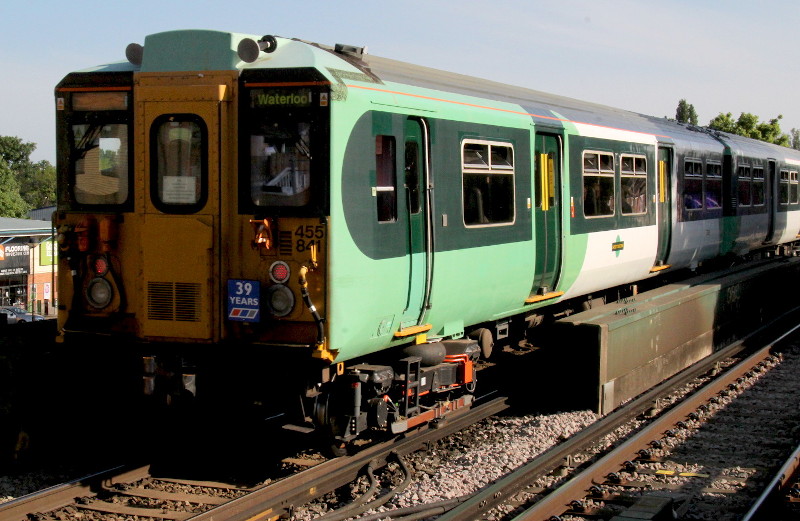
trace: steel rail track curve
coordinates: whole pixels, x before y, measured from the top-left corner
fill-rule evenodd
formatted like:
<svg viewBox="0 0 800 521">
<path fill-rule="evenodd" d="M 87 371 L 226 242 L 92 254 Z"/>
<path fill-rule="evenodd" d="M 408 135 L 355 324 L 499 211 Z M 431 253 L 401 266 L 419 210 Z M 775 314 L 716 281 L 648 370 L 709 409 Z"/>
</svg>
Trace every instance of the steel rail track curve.
<svg viewBox="0 0 800 521">
<path fill-rule="evenodd" d="M 195 521 L 253 521 L 272 518 L 287 513 L 299 506 L 351 482 L 368 466 L 376 470 L 386 465 L 392 453 L 403 456 L 415 451 L 425 444 L 445 437 L 487 417 L 505 410 L 508 406 L 505 397 L 498 397 L 480 401 L 470 409 L 455 412 L 444 421 L 433 424 L 401 437 L 367 447 L 354 455 L 330 460 L 278 481 L 246 490 L 246 494 L 199 514 L 180 512 L 159 514 L 155 508 L 150 515 L 166 519 L 191 519 Z M 48 512 L 75 504 L 75 498 L 93 496 L 118 484 L 132 483 L 150 476 L 150 465 L 135 467 L 117 467 L 43 490 L 0 505 L 0 521 L 27 521 L 30 514 Z M 210 487 L 220 484 L 204 483 Z M 147 515 L 144 511 L 137 515 Z"/>
<path fill-rule="evenodd" d="M 673 418 L 692 411 L 709 396 L 728 386 L 730 376 L 734 380 L 747 372 L 754 363 L 747 364 L 746 360 L 767 358 L 773 345 L 798 329 L 800 307 L 796 307 L 742 339 L 733 343 L 660 384 L 563 443 L 552 448 L 526 465 L 511 473 L 439 517 L 438 521 L 464 521 L 477 519 L 491 510 L 507 501 L 537 478 L 559 467 L 569 455 L 580 452 L 592 442 L 610 433 L 623 424 L 653 407 L 660 397 L 711 370 L 722 360 L 739 354 L 748 348 L 748 343 L 760 343 L 761 347 L 742 362 L 720 375 L 725 381 L 715 380 L 677 404 L 645 427 L 650 437 L 642 431 L 607 455 L 560 486 L 515 519 L 517 521 L 537 519 L 544 520 L 564 513 L 574 496 L 585 497 L 584 491 L 591 487 L 595 478 L 607 474 L 590 470 L 600 466 L 614 467 L 617 471 L 623 461 L 635 459 L 643 439 L 651 440 L 653 432 L 671 420 L 662 418 Z M 759 336 L 767 333 L 769 327 L 781 327 L 791 329 L 786 333 L 768 341 L 758 341 Z M 621 460 L 619 454 L 626 454 Z"/>
</svg>

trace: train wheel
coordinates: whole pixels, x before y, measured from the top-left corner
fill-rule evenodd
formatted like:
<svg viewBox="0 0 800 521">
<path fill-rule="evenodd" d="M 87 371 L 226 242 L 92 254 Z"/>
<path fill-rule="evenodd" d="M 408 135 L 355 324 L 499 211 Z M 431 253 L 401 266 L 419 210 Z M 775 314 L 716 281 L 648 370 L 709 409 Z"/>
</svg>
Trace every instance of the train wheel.
<svg viewBox="0 0 800 521">
<path fill-rule="evenodd" d="M 319 436 L 320 445 L 331 457 L 340 457 L 348 455 L 348 444 L 337 439 L 338 429 L 338 424 L 337 419 L 333 413 L 331 393 L 324 392 L 316 397 L 314 404 L 314 418 Z"/>
</svg>

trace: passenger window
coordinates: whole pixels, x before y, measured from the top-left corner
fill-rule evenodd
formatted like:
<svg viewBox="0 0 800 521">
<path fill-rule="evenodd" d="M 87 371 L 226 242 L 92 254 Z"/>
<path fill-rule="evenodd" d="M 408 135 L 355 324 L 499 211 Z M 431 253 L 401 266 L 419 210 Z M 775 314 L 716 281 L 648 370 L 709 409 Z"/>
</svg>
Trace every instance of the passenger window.
<svg viewBox="0 0 800 521">
<path fill-rule="evenodd" d="M 790 203 L 794 204 L 799 202 L 798 195 L 798 171 L 790 171 Z"/>
<path fill-rule="evenodd" d="M 714 209 L 721 208 L 722 204 L 722 171 L 721 164 L 708 162 L 706 164 L 706 172 L 704 198 L 705 209 Z"/>
<path fill-rule="evenodd" d="M 687 210 L 699 210 L 703 208 L 703 181 L 702 164 L 700 160 L 692 159 L 684 159 L 684 183 L 683 192 L 684 208 Z"/>
<path fill-rule="evenodd" d="M 378 222 L 396 222 L 397 214 L 396 166 L 396 144 L 394 136 L 376 135 L 375 147 L 376 167 L 376 182 L 377 212 Z"/>
<path fill-rule="evenodd" d="M 790 175 L 788 170 L 780 170 L 780 177 L 779 198 L 780 204 L 785 205 L 789 204 Z"/>
<path fill-rule="evenodd" d="M 764 176 L 764 171 L 763 167 L 754 167 L 752 170 L 752 194 L 751 201 L 754 206 L 763 206 L 765 201 Z"/>
<path fill-rule="evenodd" d="M 465 141 L 462 146 L 462 169 L 463 213 L 465 226 L 474 226 L 504 224 L 513 223 L 515 218 L 514 197 L 514 154 L 513 147 L 506 143 L 469 141 Z"/>
<path fill-rule="evenodd" d="M 163 115 L 154 121 L 151 131 L 151 158 L 153 202 L 157 207 L 167 212 L 190 213 L 198 210 L 204 205 L 207 194 L 206 182 L 207 170 L 206 152 L 207 148 L 207 132 L 205 124 L 199 116 L 188 114 Z"/>
<path fill-rule="evenodd" d="M 614 182 L 615 172 L 614 155 L 610 153 L 585 151 L 583 155 L 583 198 L 584 216 L 589 217 L 597 217 L 614 215 L 615 201 Z"/>
<path fill-rule="evenodd" d="M 737 195 L 738 193 L 738 206 L 751 206 L 751 185 L 752 183 L 750 166 L 738 166 L 737 170 L 738 186 Z M 761 170 L 762 174 L 761 175 L 763 181 L 763 169 L 758 168 L 755 170 Z"/>
<path fill-rule="evenodd" d="M 642 156 L 636 156 L 622 155 L 620 159 L 621 189 L 621 196 L 622 214 L 644 214 L 647 210 L 647 179 L 646 158 Z"/>
</svg>

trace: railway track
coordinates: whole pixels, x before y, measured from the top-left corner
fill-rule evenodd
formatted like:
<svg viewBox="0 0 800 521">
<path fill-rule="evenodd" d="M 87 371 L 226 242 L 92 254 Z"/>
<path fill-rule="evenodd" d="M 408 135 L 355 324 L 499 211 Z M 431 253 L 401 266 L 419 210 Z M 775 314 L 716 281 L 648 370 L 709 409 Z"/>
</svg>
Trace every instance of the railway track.
<svg viewBox="0 0 800 521">
<path fill-rule="evenodd" d="M 673 405 L 613 449 L 581 468 L 564 470 L 562 465 L 573 455 L 647 408 L 659 391 L 655 389 L 518 470 L 495 483 L 440 517 L 444 521 L 504 517 L 490 514 L 493 509 L 511 500 L 519 491 L 524 491 L 530 506 L 513 516 L 514 520 L 612 519 L 616 521 L 635 519 L 677 519 L 686 514 L 693 519 L 738 519 L 766 484 L 762 468 L 748 457 L 773 449 L 791 452 L 794 440 L 770 439 L 769 433 L 786 432 L 779 427 L 788 425 L 791 432 L 797 435 L 800 423 L 796 407 L 771 407 L 765 405 L 754 411 L 752 405 L 744 402 L 760 377 L 780 366 L 780 359 L 772 353 L 778 340 L 773 340 L 756 349 L 748 348 L 752 353 L 683 400 Z M 717 367 L 724 358 L 743 353 L 746 345 L 740 341 L 660 387 L 677 387 L 704 371 Z M 725 431 L 735 435 L 759 425 L 762 443 L 752 451 L 752 439 L 737 444 L 736 438 L 715 438 L 697 447 L 705 432 Z M 569 475 L 560 484 L 544 488 L 531 487 L 535 479 L 559 470 Z M 800 369 L 800 348 L 794 346 L 792 357 Z M 751 421 L 738 428 L 742 419 L 733 414 L 750 415 Z M 737 397 L 745 406 L 732 413 Z M 795 392 L 791 396 L 779 395 L 779 400 L 792 399 Z M 703 461 L 704 465 L 685 464 L 693 461 Z M 704 512 L 712 511 L 712 517 L 702 517 Z M 757 340 L 751 338 L 746 344 L 755 345 Z M 787 377 L 796 382 L 796 372 Z M 777 414 L 779 409 L 792 417 Z"/>
<path fill-rule="evenodd" d="M 248 488 L 225 483 L 166 478 L 152 475 L 150 465 L 131 468 L 119 467 L 47 489 L 0 505 L 0 521 L 43 521 L 79 518 L 86 520 L 119 519 L 112 516 L 138 516 L 145 519 L 212 521 L 268 519 L 290 513 L 293 508 L 325 494 L 352 481 L 366 469 L 379 469 L 392 460 L 392 453 L 401 457 L 416 450 L 421 446 L 446 436 L 482 419 L 502 411 L 507 407 L 505 398 L 483 399 L 470 409 L 456 412 L 444 422 L 436 423 L 399 438 L 364 448 L 355 455 L 326 461 L 273 483 Z"/>
</svg>

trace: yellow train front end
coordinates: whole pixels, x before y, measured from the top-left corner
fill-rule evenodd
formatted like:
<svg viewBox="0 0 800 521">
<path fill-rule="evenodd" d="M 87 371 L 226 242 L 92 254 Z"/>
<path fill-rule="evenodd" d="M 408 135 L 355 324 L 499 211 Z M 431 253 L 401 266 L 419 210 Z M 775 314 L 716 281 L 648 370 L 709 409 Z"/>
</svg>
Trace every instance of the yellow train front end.
<svg viewBox="0 0 800 521">
<path fill-rule="evenodd" d="M 141 367 L 145 393 L 173 400 L 175 396 L 224 395 L 234 391 L 230 387 L 259 386 L 286 371 L 282 355 L 308 361 L 302 369 L 317 372 L 309 379 L 323 381 L 331 377 L 333 355 L 326 347 L 323 329 L 328 222 L 325 212 L 259 208 L 255 195 L 268 189 L 251 187 L 251 163 L 260 159 L 249 152 L 254 136 L 237 139 L 240 129 L 267 125 L 258 119 L 288 109 L 311 110 L 306 107 L 259 107 L 255 101 L 265 87 L 247 86 L 229 51 L 221 53 L 231 64 L 200 71 L 151 69 L 187 69 L 198 57 L 170 67 L 158 65 L 156 53 L 172 47 L 176 39 L 234 37 L 227 33 L 175 32 L 146 43 L 152 66 L 117 64 L 95 71 L 71 73 L 56 87 L 59 195 L 55 222 L 59 251 L 59 340 L 74 345 L 94 345 L 97 352 L 119 352 Z M 311 155 L 293 141 L 272 156 L 309 186 Z M 312 137 L 327 151 L 324 125 L 316 125 Z M 204 381 L 197 373 L 200 366 L 217 370 Z M 260 382 L 242 382 L 248 372 Z M 307 378 L 296 376 L 294 382 L 305 387 Z M 315 168 L 324 171 L 324 152 Z M 273 128 L 274 133 L 289 136 L 291 132 Z M 271 85 L 267 89 L 295 89 Z M 314 110 L 327 112 L 327 104 Z M 288 105 L 301 97 L 289 97 Z M 240 392 L 254 395 L 252 388 Z"/>
<path fill-rule="evenodd" d="M 235 172 L 235 144 L 227 130 L 236 126 L 235 96 L 236 77 L 228 73 L 207 74 L 141 73 L 129 76 L 130 85 L 100 86 L 96 80 L 73 86 L 62 84 L 57 91 L 62 133 L 59 173 L 66 186 L 61 192 L 56 222 L 60 252 L 59 281 L 63 297 L 59 312 L 59 331 L 67 335 L 71 332 L 122 333 L 143 340 L 211 343 L 221 339 L 219 282 L 223 268 L 220 248 L 223 230 L 229 233 L 236 223 L 229 222 L 235 186 L 224 174 Z"/>
</svg>

